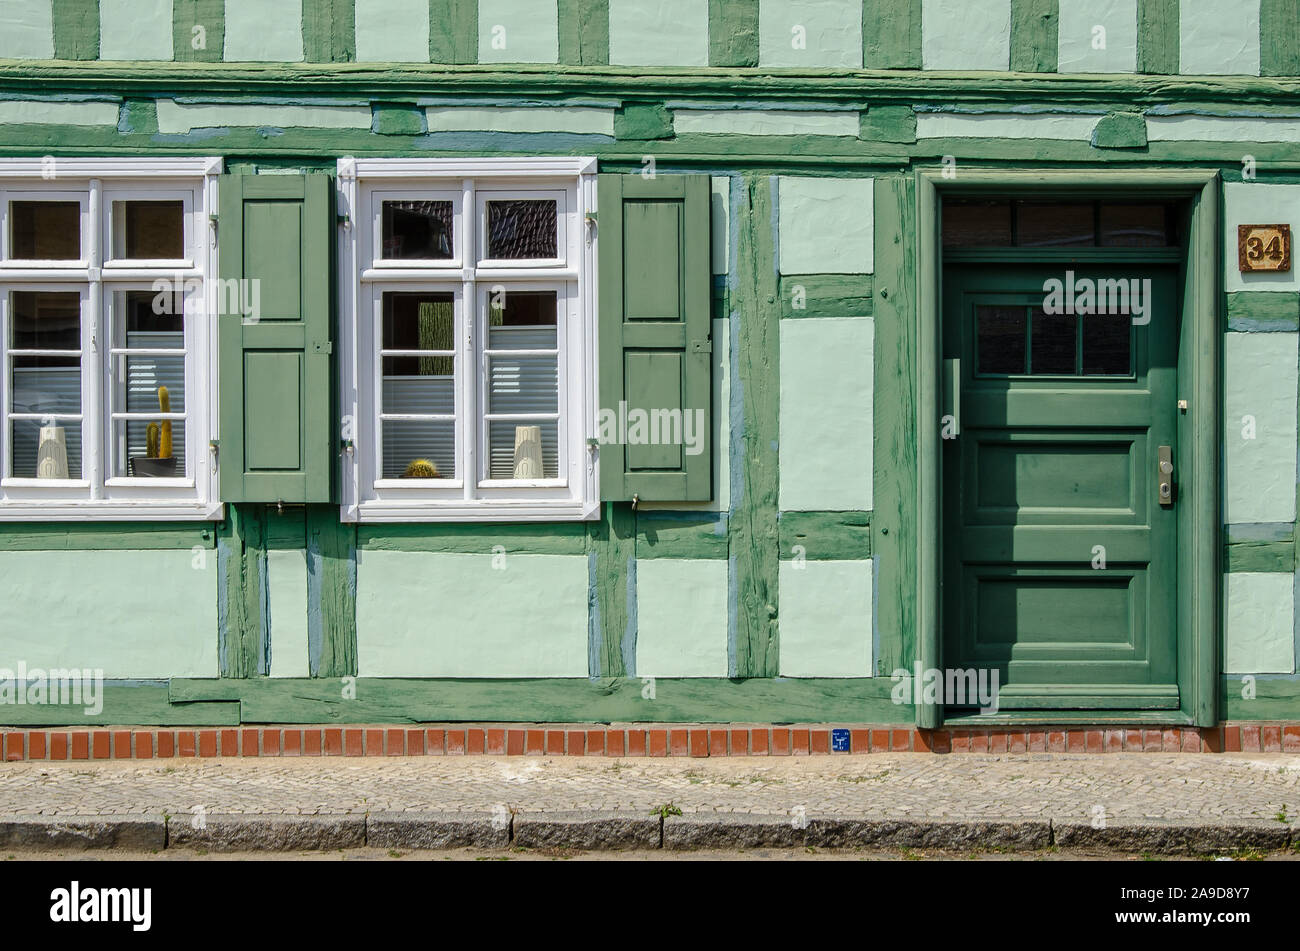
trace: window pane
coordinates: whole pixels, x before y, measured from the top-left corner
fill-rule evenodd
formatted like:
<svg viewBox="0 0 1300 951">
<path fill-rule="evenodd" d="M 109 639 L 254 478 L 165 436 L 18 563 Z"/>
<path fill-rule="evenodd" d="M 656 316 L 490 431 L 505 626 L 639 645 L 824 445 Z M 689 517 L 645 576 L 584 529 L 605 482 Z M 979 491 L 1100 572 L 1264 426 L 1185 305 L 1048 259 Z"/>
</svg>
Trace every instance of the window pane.
<svg viewBox="0 0 1300 951">
<path fill-rule="evenodd" d="M 1167 214 L 1168 208 L 1164 205 L 1104 204 L 1100 208 L 1101 246 L 1112 247 L 1162 247 L 1171 244 L 1168 233 Z"/>
<path fill-rule="evenodd" d="M 416 479 L 440 478 L 451 479 L 456 478 L 455 424 L 454 420 L 383 420 L 381 424 L 383 448 L 382 478 L 389 479 L 403 478 Z"/>
<path fill-rule="evenodd" d="M 42 421 L 38 420 L 13 420 L 11 424 L 12 458 L 12 476 L 18 478 L 81 479 L 81 423 L 73 420 Z"/>
<path fill-rule="evenodd" d="M 81 248 L 80 203 L 75 201 L 15 201 L 10 203 L 10 258 L 24 260 L 81 260 Z"/>
<path fill-rule="evenodd" d="M 1094 204 L 1090 203 L 1069 203 L 1049 204 L 1029 202 L 1017 202 L 1017 245 L 1023 247 L 1089 247 L 1095 244 Z"/>
<path fill-rule="evenodd" d="M 185 258 L 184 235 L 184 203 L 179 200 L 165 201 L 119 201 L 113 203 L 114 242 L 113 257 L 121 259 L 146 260 L 175 260 Z"/>
<path fill-rule="evenodd" d="M 988 374 L 1023 374 L 1026 370 L 1026 333 L 1027 315 L 1024 307 L 981 306 L 976 308 L 976 343 L 978 372 Z"/>
<path fill-rule="evenodd" d="M 81 345 L 81 295 L 76 292 L 48 292 L 16 291 L 12 294 L 11 348 L 21 350 L 79 350 Z"/>
<path fill-rule="evenodd" d="M 412 259 L 425 260 L 441 260 L 454 258 L 453 239 L 454 210 L 452 201 L 383 201 L 381 216 L 382 238 L 382 258 L 392 260 Z"/>
<path fill-rule="evenodd" d="M 113 412 L 159 414 L 165 412 L 178 413 L 186 410 L 183 295 L 133 290 L 117 292 L 114 299 L 115 347 L 144 351 L 177 351 L 173 353 L 114 354 L 109 362 Z M 113 475 L 119 477 L 184 477 L 187 471 L 183 420 L 146 419 L 114 422 Z"/>
<path fill-rule="evenodd" d="M 557 209 L 555 200 L 530 200 L 496 200 L 487 202 L 488 258 L 493 260 L 516 259 L 557 259 Z"/>
<path fill-rule="evenodd" d="M 554 349 L 557 345 L 556 329 L 558 297 L 556 291 L 509 291 L 498 295 L 494 293 L 489 298 L 489 348 L 495 350 L 534 349 Z"/>
<path fill-rule="evenodd" d="M 489 479 L 519 479 L 558 478 L 558 426 L 556 422 L 512 421 L 492 421 L 489 425 L 490 457 L 489 464 Z"/>
<path fill-rule="evenodd" d="M 1076 374 L 1077 323 L 1078 317 L 1074 315 L 1047 315 L 1039 308 L 1033 315 L 1031 346 L 1031 372 L 1035 375 L 1072 375 Z"/>
<path fill-rule="evenodd" d="M 553 413 L 558 411 L 558 375 L 555 355 L 536 356 L 490 356 L 489 361 L 490 371 L 489 412 L 494 414 L 515 413 Z"/>
<path fill-rule="evenodd" d="M 183 420 L 153 421 L 154 433 L 150 433 L 151 422 L 146 420 L 118 420 L 114 422 L 115 458 L 114 475 L 120 477 L 145 478 L 181 478 L 187 475 L 185 447 L 185 424 Z M 170 423 L 171 455 L 164 455 L 166 438 L 165 426 Z M 155 440 L 158 444 L 151 449 L 150 443 Z"/>
<path fill-rule="evenodd" d="M 1117 315 L 1089 315 L 1084 318 L 1082 331 L 1083 339 L 1082 349 L 1083 371 L 1084 375 L 1128 375 L 1132 372 L 1131 363 L 1131 317 L 1125 314 Z"/>
<path fill-rule="evenodd" d="M 1012 245 L 1011 221 L 1011 206 L 1009 201 L 961 201 L 957 202 L 944 202 L 942 210 L 943 247 L 1008 247 Z"/>
<path fill-rule="evenodd" d="M 383 320 L 382 347 L 386 350 L 454 350 L 454 296 L 450 293 L 416 292 L 401 292 L 383 294 Z"/>
<path fill-rule="evenodd" d="M 117 346 L 122 345 L 161 348 L 184 349 L 184 297 L 180 294 L 138 290 L 118 292 L 114 306 L 115 314 L 122 315 Z M 131 337 L 136 334 L 150 334 L 152 342 L 130 343 Z M 126 330 L 127 340 L 123 341 L 120 335 L 122 327 Z"/>
</svg>

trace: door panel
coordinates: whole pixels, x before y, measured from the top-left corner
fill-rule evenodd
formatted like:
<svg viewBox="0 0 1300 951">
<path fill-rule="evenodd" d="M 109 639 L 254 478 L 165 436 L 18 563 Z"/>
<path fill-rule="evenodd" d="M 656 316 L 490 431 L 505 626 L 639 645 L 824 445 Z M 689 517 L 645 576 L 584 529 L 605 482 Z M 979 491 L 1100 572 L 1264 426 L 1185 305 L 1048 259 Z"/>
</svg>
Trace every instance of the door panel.
<svg viewBox="0 0 1300 951">
<path fill-rule="evenodd" d="M 1156 448 L 1176 445 L 1177 273 L 1172 269 L 1113 265 L 1074 269 L 1074 281 L 1151 279 L 1149 309 L 1137 321 L 1126 313 L 1047 313 L 1045 282 L 1066 279 L 1064 266 L 1003 267 L 970 265 L 945 268 L 943 358 L 958 366 L 949 385 L 961 387 L 950 403 L 961 413 L 956 438 L 943 440 L 943 615 L 945 668 L 994 668 L 1000 677 L 1000 709 L 1176 708 L 1176 522 L 1174 508 L 1156 500 Z"/>
</svg>

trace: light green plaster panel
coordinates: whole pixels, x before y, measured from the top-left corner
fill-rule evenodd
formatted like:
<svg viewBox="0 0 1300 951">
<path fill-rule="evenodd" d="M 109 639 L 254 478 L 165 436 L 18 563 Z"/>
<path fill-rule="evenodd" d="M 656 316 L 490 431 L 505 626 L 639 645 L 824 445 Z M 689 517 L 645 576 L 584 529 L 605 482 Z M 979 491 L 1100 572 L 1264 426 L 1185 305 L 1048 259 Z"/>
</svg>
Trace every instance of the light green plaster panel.
<svg viewBox="0 0 1300 951">
<path fill-rule="evenodd" d="M 355 32 L 356 58 L 358 62 L 429 62 L 430 6 L 428 0 L 355 0 Z"/>
<path fill-rule="evenodd" d="M 558 59 L 558 23 L 557 0 L 479 0 L 478 22 L 479 32 L 479 61 L 483 63 L 556 63 Z"/>
<path fill-rule="evenodd" d="M 922 0 L 922 68 L 934 70 L 1008 70 L 1010 61 L 1010 40 L 1011 0 Z"/>
<path fill-rule="evenodd" d="M 60 102 L 35 100 L 0 101 L 0 124 L 47 124 L 88 126 L 117 124 L 121 105 L 114 102 Z"/>
<path fill-rule="evenodd" d="M 730 199 L 731 178 L 726 177 L 716 177 L 711 178 L 711 274 L 721 275 L 729 273 Z"/>
<path fill-rule="evenodd" d="M 784 560 L 779 565 L 780 638 L 780 675 L 788 677 L 868 677 L 872 675 L 872 564 L 870 560 L 838 561 L 810 561 Z"/>
<path fill-rule="evenodd" d="M 695 134 L 716 134 L 770 136 L 831 136 L 856 138 L 860 132 L 859 111 L 833 111 L 781 109 L 674 109 L 674 130 L 678 135 Z"/>
<path fill-rule="evenodd" d="M 302 32 L 302 0 L 275 0 L 274 4 L 262 0 L 225 0 L 225 27 L 224 60 L 228 62 L 300 62 L 304 60 Z"/>
<path fill-rule="evenodd" d="M 917 112 L 917 139 L 940 138 L 1009 138 L 1018 139 L 1089 140 L 1093 129 L 1102 117 L 1101 115 L 1062 113 L 983 113 Z"/>
<path fill-rule="evenodd" d="M 611 65 L 687 66 L 708 67 L 709 41 L 709 0 L 609 0 L 609 41 Z"/>
<path fill-rule="evenodd" d="M 268 590 L 271 644 L 271 677 L 310 677 L 308 638 L 307 606 L 308 590 L 306 552 L 300 549 L 285 550 L 272 550 L 267 553 L 267 586 Z"/>
<path fill-rule="evenodd" d="M 614 136 L 614 108 L 582 106 L 476 107 L 438 106 L 425 109 L 428 132 L 481 131 L 523 133 L 555 133 L 588 134 Z"/>
<path fill-rule="evenodd" d="M 1058 73 L 1082 72 L 1118 73 L 1135 71 L 1137 63 L 1137 0 L 1059 0 L 1059 20 Z"/>
<path fill-rule="evenodd" d="M 651 511 L 715 511 L 726 512 L 730 510 L 729 438 L 730 374 L 730 320 L 725 318 L 711 320 L 713 369 L 712 374 L 712 445 L 713 499 L 706 502 L 640 502 L 639 509 Z"/>
<path fill-rule="evenodd" d="M 181 134 L 200 128 L 246 127 L 356 129 L 370 129 L 373 114 L 368 106 L 327 106 L 200 103 L 180 103 L 164 99 L 157 101 L 157 115 L 160 134 Z"/>
<path fill-rule="evenodd" d="M 31 59 L 52 59 L 54 55 L 52 0 L 0 0 L 0 51 L 0 58 Z"/>
<path fill-rule="evenodd" d="M 1300 120 L 1291 118 L 1255 117 L 1221 117 L 1189 115 L 1148 115 L 1147 120 L 1149 141 L 1233 142 L 1258 143 L 1273 142 L 1300 142 Z"/>
<path fill-rule="evenodd" d="M 873 180 L 868 178 L 836 178 L 780 177 L 779 182 L 779 261 L 781 274 L 872 273 L 874 269 Z"/>
<path fill-rule="evenodd" d="M 1297 447 L 1297 334 L 1289 332 L 1270 333 L 1229 333 L 1225 335 L 1225 519 L 1228 524 L 1294 521 L 1296 515 Z"/>
<path fill-rule="evenodd" d="M 1300 234 L 1300 185 L 1276 185 L 1253 182 L 1225 184 L 1225 290 L 1229 292 L 1247 290 L 1300 292 L 1300 263 L 1293 252 L 1293 266 L 1289 272 L 1281 273 L 1258 272 L 1240 273 L 1236 251 L 1239 224 L 1290 224 L 1293 235 Z"/>
<path fill-rule="evenodd" d="M 1295 673 L 1294 594 L 1294 576 L 1289 573 L 1243 573 L 1228 573 L 1224 577 L 1225 644 L 1226 650 L 1225 673 L 1234 674 Z"/>
<path fill-rule="evenodd" d="M 356 613 L 359 675 L 365 677 L 585 677 L 588 673 L 588 559 L 583 555 L 541 555 L 492 553 L 490 533 L 486 533 L 483 554 L 365 550 L 358 552 Z"/>
<path fill-rule="evenodd" d="M 149 679 L 217 676 L 217 559 L 213 550 L 201 549 L 121 551 L 95 550 L 0 552 L 0 663 L 9 668 L 24 660 L 29 667 L 102 669 L 105 679 Z"/>
<path fill-rule="evenodd" d="M 873 367 L 874 322 L 868 317 L 816 319 L 814 314 L 806 319 L 780 321 L 780 379 L 779 506 L 781 510 L 840 511 L 868 511 L 872 509 L 873 478 Z"/>
<path fill-rule="evenodd" d="M 862 0 L 759 0 L 759 63 L 760 67 L 861 68 L 863 47 L 862 36 Z"/>
<path fill-rule="evenodd" d="M 726 677 L 728 672 L 728 564 L 725 560 L 683 559 L 650 559 L 638 561 L 636 567 L 637 614 L 636 675 L 642 677 Z"/>
<path fill-rule="evenodd" d="M 1180 54 L 1179 67 L 1182 74 L 1204 75 L 1209 74 L 1235 74 L 1258 75 L 1260 71 L 1260 0 L 1234 0 L 1228 5 L 1222 0 L 1180 0 Z"/>
<path fill-rule="evenodd" d="M 173 0 L 99 0 L 100 37 L 99 56 L 100 60 L 147 60 L 170 61 L 173 57 Z"/>
</svg>

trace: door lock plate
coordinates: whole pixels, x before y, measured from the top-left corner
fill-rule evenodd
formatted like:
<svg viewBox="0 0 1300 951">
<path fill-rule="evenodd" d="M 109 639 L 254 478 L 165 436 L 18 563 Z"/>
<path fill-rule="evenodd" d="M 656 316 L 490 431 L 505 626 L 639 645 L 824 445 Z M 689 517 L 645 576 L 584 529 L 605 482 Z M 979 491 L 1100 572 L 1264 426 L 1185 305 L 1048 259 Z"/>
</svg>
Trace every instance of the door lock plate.
<svg viewBox="0 0 1300 951">
<path fill-rule="evenodd" d="M 1166 507 L 1172 506 L 1174 501 L 1173 490 L 1174 478 L 1174 469 L 1171 446 L 1158 446 L 1157 457 L 1157 500 L 1160 505 Z"/>
</svg>

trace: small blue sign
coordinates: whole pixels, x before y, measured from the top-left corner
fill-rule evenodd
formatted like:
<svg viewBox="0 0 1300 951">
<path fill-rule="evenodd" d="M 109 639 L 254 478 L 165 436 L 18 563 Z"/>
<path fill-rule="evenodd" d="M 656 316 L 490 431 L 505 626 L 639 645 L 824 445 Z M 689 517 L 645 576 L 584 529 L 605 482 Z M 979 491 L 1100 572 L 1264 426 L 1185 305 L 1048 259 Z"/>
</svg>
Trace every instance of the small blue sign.
<svg viewBox="0 0 1300 951">
<path fill-rule="evenodd" d="M 850 752 L 850 730 L 841 728 L 837 728 L 831 730 L 831 752 Z"/>
</svg>

